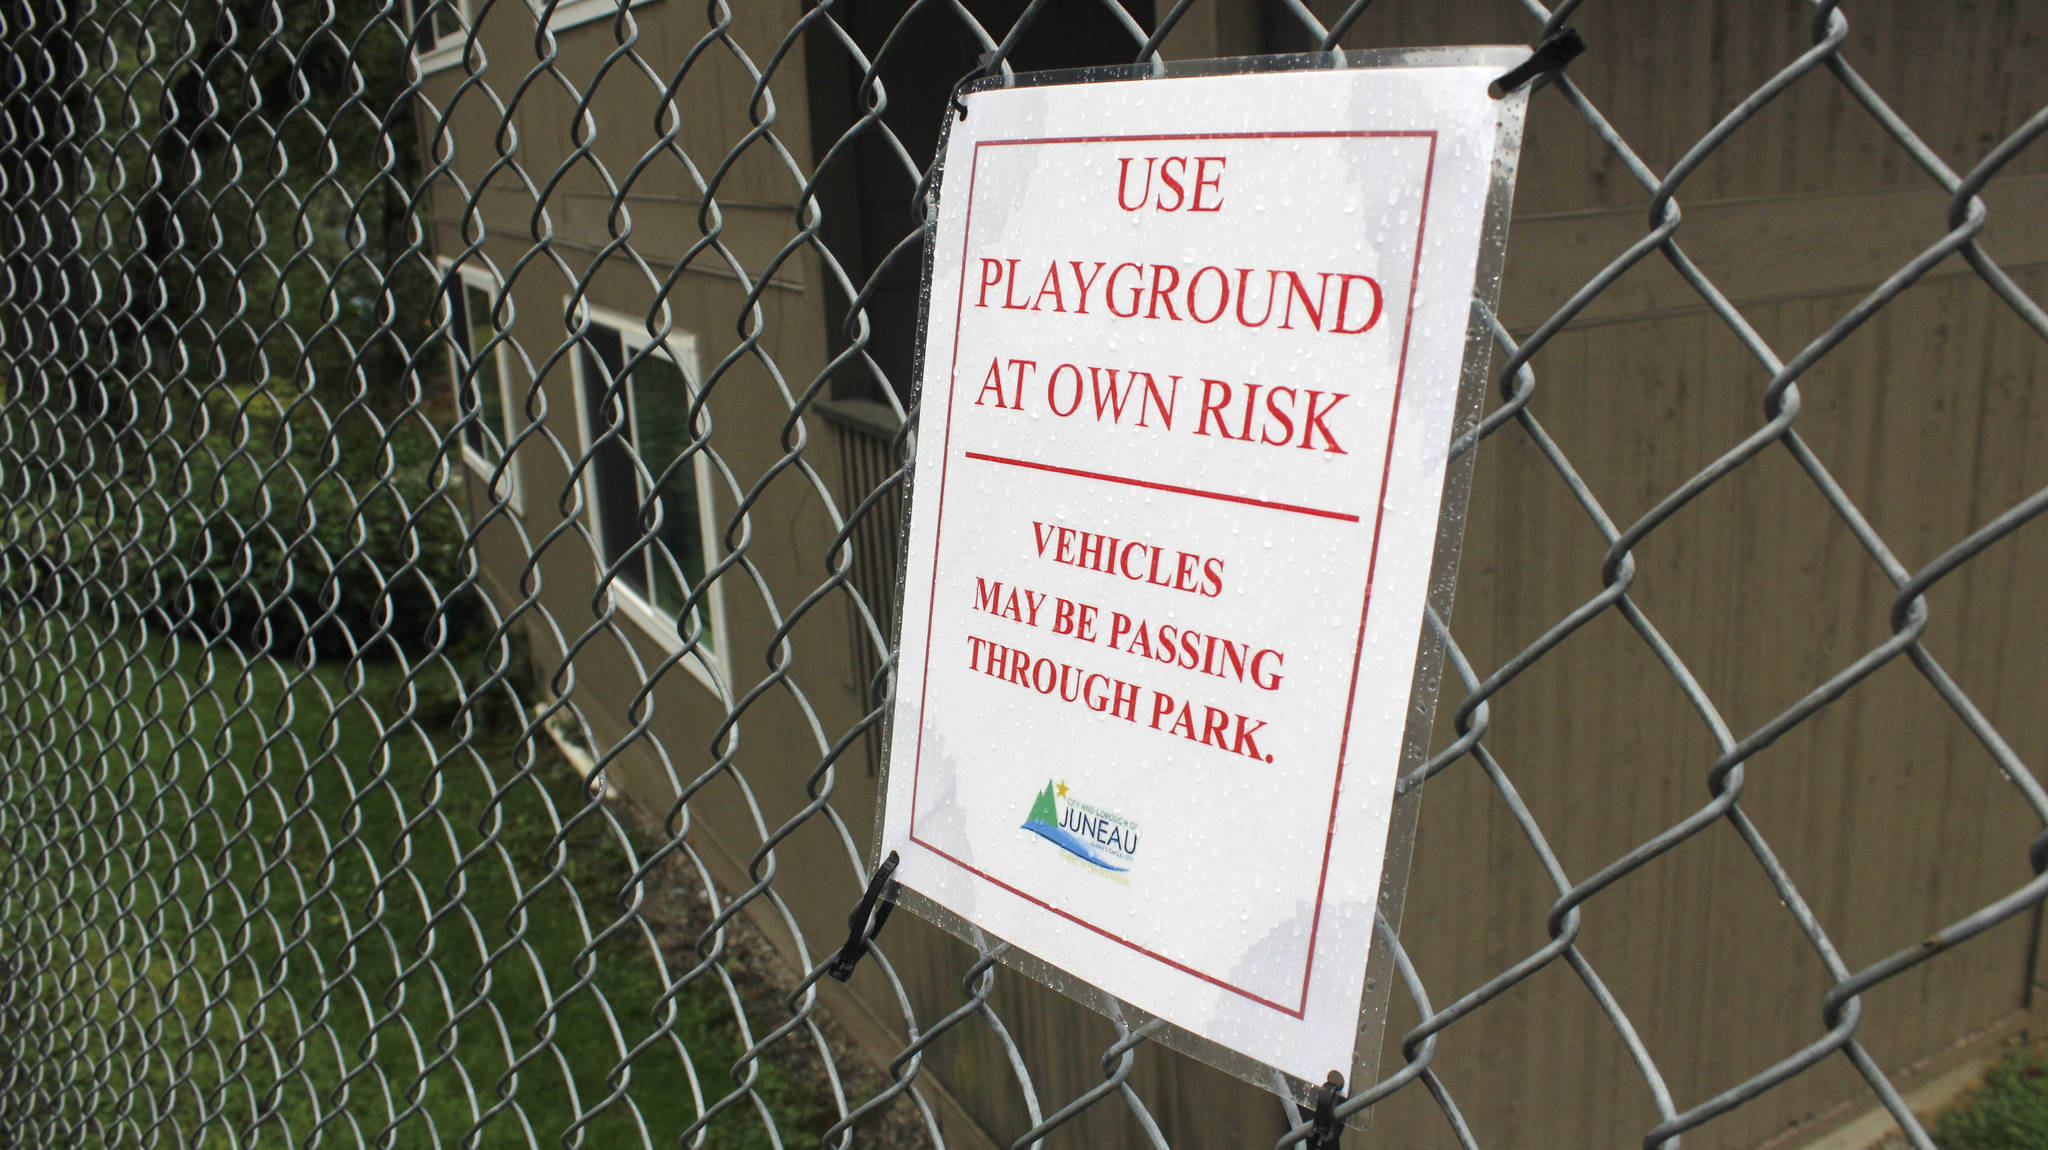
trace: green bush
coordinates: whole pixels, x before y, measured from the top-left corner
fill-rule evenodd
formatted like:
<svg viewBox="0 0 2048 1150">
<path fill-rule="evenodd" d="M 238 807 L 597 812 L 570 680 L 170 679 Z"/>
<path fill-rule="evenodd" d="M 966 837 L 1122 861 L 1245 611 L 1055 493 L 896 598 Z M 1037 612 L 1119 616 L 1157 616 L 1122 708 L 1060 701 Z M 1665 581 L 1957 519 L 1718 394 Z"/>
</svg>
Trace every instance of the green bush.
<svg viewBox="0 0 2048 1150">
<path fill-rule="evenodd" d="M 137 430 L 81 438 L 65 462 L 83 470 L 96 458 L 109 460 L 108 495 L 90 499 L 56 481 L 30 485 L 9 508 L 12 530 L 0 534 L 0 573 L 14 594 L 54 607 L 140 615 L 145 622 L 188 634 L 230 638 L 250 653 L 286 654 L 315 639 L 323 656 L 469 650 L 489 619 L 484 590 L 466 582 L 466 534 L 457 469 L 444 453 L 443 431 L 418 415 L 389 424 L 361 411 L 332 426 L 283 379 L 258 387 L 221 389 L 168 415 L 166 402 L 137 423 L 165 429 L 154 437 Z M 44 414 L 26 404 L 8 404 L 0 440 L 30 441 Z"/>
<path fill-rule="evenodd" d="M 416 200 L 423 178 L 408 80 L 406 9 L 383 0 L 278 5 L 262 0 L 203 0 L 186 6 L 122 5 L 82 14 L 73 26 L 84 76 L 44 112 L 140 130 L 103 133 L 61 160 L 56 192 L 78 227 L 64 270 L 90 308 L 47 307 L 47 322 L 3 334 L 40 354 L 14 357 L 31 378 L 0 381 L 0 459 L 15 465 L 0 523 L 0 592 L 118 617 L 131 611 L 184 632 L 230 637 L 255 652 L 287 653 L 311 635 L 328 655 L 357 646 L 409 651 L 463 642 L 485 609 L 480 594 L 459 589 L 465 528 L 445 485 L 455 470 L 441 460 L 449 415 L 433 303 L 438 284 Z"/>
<path fill-rule="evenodd" d="M 244 405 L 241 423 L 205 436 L 197 453 L 159 449 L 152 469 L 190 497 L 170 500 L 158 521 L 146 524 L 145 547 L 159 558 L 165 623 L 231 637 L 248 649 L 282 653 L 311 636 L 329 653 L 361 646 L 415 652 L 436 646 L 464 648 L 485 616 L 482 589 L 464 586 L 465 517 L 459 513 L 461 493 L 438 432 L 415 419 L 392 432 L 363 415 L 331 428 L 287 428 L 282 420 L 255 420 Z M 272 381 L 262 401 L 282 406 L 291 398 L 283 381 Z"/>
</svg>

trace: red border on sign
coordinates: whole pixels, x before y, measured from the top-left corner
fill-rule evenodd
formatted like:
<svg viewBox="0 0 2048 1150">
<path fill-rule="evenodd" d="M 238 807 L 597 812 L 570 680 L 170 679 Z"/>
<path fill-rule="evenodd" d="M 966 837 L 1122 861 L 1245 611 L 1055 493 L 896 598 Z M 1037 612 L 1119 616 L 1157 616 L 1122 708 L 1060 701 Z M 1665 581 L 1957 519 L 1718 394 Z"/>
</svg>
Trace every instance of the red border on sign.
<svg viewBox="0 0 2048 1150">
<path fill-rule="evenodd" d="M 921 719 L 914 753 L 909 840 L 936 856 L 1028 902 L 1162 964 L 1299 1020 L 1305 1016 L 1327 882 L 1367 618 L 1369 613 L 1395 433 L 1398 422 L 1432 182 L 1438 133 L 1432 130 L 1162 134 L 977 141 L 970 171 L 962 243 L 961 279 L 950 364 L 948 413 L 942 440 L 941 466 L 932 555 L 932 578 L 919 713 L 922 717 L 927 702 L 946 482 L 951 463 L 950 440 L 964 302 L 968 243 L 970 238 L 975 184 L 982 148 L 1086 143 L 1229 139 L 1423 138 L 1429 141 L 1411 277 L 1377 510 L 1374 514 L 1372 540 L 1338 754 L 1299 1003 L 1293 1007 L 1279 1003 L 1146 948 L 995 877 L 917 837 L 916 828 L 917 796 L 921 770 L 923 725 Z M 1226 499 L 1285 512 L 1359 521 L 1354 515 L 1171 486 L 1035 462 L 962 452 L 978 460 L 1048 471 L 1088 480 L 1137 485 L 1198 497 Z"/>
<path fill-rule="evenodd" d="M 963 456 L 970 459 L 1129 486 L 1188 495 L 1203 498 L 1355 523 L 1361 518 L 1354 514 L 1254 498 L 1097 472 L 970 451 L 964 451 Z"/>
</svg>

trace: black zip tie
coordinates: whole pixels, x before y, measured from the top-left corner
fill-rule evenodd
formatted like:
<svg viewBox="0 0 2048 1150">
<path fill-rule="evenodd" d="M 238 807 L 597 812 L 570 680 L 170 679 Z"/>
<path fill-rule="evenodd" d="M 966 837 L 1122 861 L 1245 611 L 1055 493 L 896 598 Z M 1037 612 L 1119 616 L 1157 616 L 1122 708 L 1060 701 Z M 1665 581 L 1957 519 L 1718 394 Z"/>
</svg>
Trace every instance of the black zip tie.
<svg viewBox="0 0 2048 1150">
<path fill-rule="evenodd" d="M 1525 61 L 1493 81 L 1488 90 L 1491 98 L 1500 99 L 1542 74 L 1560 70 L 1586 50 L 1585 40 L 1573 26 L 1561 26 L 1543 38 Z"/>
<path fill-rule="evenodd" d="M 869 951 L 872 941 L 879 933 L 895 905 L 897 886 L 892 877 L 900 860 L 897 852 L 891 851 L 874 873 L 866 890 L 848 919 L 850 932 L 846 942 L 829 965 L 827 973 L 837 981 L 846 982 L 860 961 Z"/>
<path fill-rule="evenodd" d="M 1339 1150 L 1339 1140 L 1343 1127 L 1336 1114 L 1336 1108 L 1343 1100 L 1344 1077 L 1333 1069 L 1324 1085 L 1311 1090 L 1312 1122 L 1311 1132 L 1302 1145 L 1305 1150 Z"/>
<path fill-rule="evenodd" d="M 969 83 L 990 74 L 989 68 L 998 61 L 998 53 L 994 50 L 979 54 L 975 68 L 960 79 L 953 87 L 949 100 L 959 119 L 964 121 L 968 113 L 968 109 L 961 98 L 961 89 Z"/>
</svg>

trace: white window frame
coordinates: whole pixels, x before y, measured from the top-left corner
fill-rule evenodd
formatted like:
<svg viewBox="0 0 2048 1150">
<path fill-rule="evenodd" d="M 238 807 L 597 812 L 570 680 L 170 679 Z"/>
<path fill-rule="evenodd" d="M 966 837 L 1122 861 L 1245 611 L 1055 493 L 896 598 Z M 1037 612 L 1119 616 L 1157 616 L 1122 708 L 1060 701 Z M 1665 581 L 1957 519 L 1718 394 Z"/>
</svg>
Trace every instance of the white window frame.
<svg viewBox="0 0 2048 1150">
<path fill-rule="evenodd" d="M 711 642 L 708 656 L 702 644 L 679 664 L 720 699 L 727 699 L 730 676 L 729 633 L 726 622 L 722 578 L 709 581 L 702 603 Z M 648 600 L 616 576 L 606 589 L 611 604 L 668 654 L 681 654 L 686 644 L 679 631 L 680 620 Z M 622 363 L 657 342 L 647 332 L 645 319 L 565 297 L 565 313 L 572 307 L 592 326 L 610 329 L 620 337 Z M 719 552 L 712 489 L 713 474 L 706 452 L 700 451 L 689 460 L 695 473 L 700 529 L 707 572 L 717 565 Z M 612 550 L 605 537 L 596 467 L 586 466 L 582 477 L 585 523 L 596 543 L 595 568 L 601 580 Z M 586 376 L 585 355 L 595 353 L 580 341 L 571 355 L 580 446 L 586 460 L 595 447 L 586 388 L 604 383 Z M 701 369 L 696 336 L 672 330 L 661 343 L 693 393 L 700 383 Z M 638 435 L 637 393 L 629 379 L 625 392 L 628 419 Z M 649 478 L 634 441 L 635 501 L 642 499 L 638 484 Z"/>
<path fill-rule="evenodd" d="M 620 7 L 619 0 L 561 0 L 549 20 L 549 30 L 556 31 L 617 16 Z M 654 1 L 653 0 L 630 0 L 626 7 L 635 8 Z M 530 0 L 537 12 L 543 8 L 545 0 Z"/>
<path fill-rule="evenodd" d="M 414 57 L 422 74 L 442 71 L 462 64 L 474 21 L 475 0 L 446 0 L 457 13 L 462 29 L 461 35 L 442 38 L 429 51 L 416 53 Z M 560 0 L 548 20 L 549 31 L 559 31 L 616 17 L 620 7 L 619 0 Z M 432 0 L 405 0 L 404 16 L 409 35 L 415 24 L 417 15 L 432 4 Z M 524 3 L 531 15 L 538 18 L 546 7 L 546 0 L 500 0 L 501 3 Z M 638 8 L 655 0 L 628 0 L 626 7 Z"/>
<path fill-rule="evenodd" d="M 414 58 L 422 74 L 444 70 L 461 64 L 474 26 L 471 0 L 444 0 L 456 12 L 461 28 L 458 34 L 436 40 L 434 46 L 427 51 L 414 53 Z M 405 0 L 402 11 L 408 36 L 412 34 L 423 12 L 433 5 L 433 0 Z"/>
<path fill-rule="evenodd" d="M 522 515 L 524 511 L 518 461 L 512 442 L 514 431 L 524 424 L 523 405 L 514 399 L 524 388 L 515 384 L 509 339 L 500 339 L 491 350 L 498 369 L 500 406 L 495 427 L 486 420 L 484 433 L 497 439 L 503 454 L 503 473 L 496 487 L 491 490 L 492 497 Z M 437 261 L 443 273 L 443 285 L 480 289 L 491 297 L 494 314 L 505 293 L 499 278 L 487 268 L 468 263 L 456 264 L 444 258 Z M 465 417 L 462 392 L 463 368 L 454 341 L 459 339 L 464 353 L 469 353 L 470 329 L 457 330 L 444 296 L 441 306 L 451 341 L 447 349 L 450 382 L 458 421 Z M 456 436 L 461 455 L 472 473 L 488 485 L 500 467 L 475 450 L 460 431 Z M 473 326 L 477 319 L 467 314 L 468 302 L 465 294 L 464 319 Z M 479 393 L 479 417 L 483 416 L 483 398 Z"/>
</svg>

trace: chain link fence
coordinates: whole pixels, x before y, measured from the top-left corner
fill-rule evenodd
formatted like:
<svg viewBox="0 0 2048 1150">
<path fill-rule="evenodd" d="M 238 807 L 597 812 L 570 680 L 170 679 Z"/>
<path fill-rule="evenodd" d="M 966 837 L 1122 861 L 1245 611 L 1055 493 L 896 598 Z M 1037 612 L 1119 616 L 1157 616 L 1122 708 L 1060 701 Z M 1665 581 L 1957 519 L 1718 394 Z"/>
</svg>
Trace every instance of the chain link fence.
<svg viewBox="0 0 2048 1150">
<path fill-rule="evenodd" d="M 892 925 L 844 994 L 820 982 L 863 886 L 889 651 L 926 173 L 947 95 L 963 78 L 1015 69 L 1497 37 L 1530 43 L 1574 19 L 1593 50 L 1538 93 L 1528 156 L 1572 149 L 1627 225 L 1581 231 L 1538 266 L 1514 254 L 1496 338 L 1497 394 L 1465 453 L 1483 445 L 1474 522 L 1526 512 L 1487 472 L 1552 493 L 1532 531 L 1581 586 L 1500 606 L 1530 572 L 1468 558 L 1458 626 L 1430 617 L 1450 654 L 1438 749 L 1402 786 L 1428 786 L 1415 899 L 1427 899 L 1431 850 L 1538 878 L 1513 890 L 1541 935 L 1523 948 L 1479 906 L 1435 914 L 1479 943 L 1429 942 L 1382 922 L 1400 980 L 1389 1057 L 1340 1107 L 1426 1145 L 1756 1144 L 1738 1108 L 1770 1112 L 1762 1128 L 1882 1104 L 1915 1147 L 1931 1147 L 1898 1073 L 1982 1021 L 1950 1017 L 1942 1038 L 1871 1049 L 1887 988 L 1912 984 L 1937 1017 L 1978 969 L 1942 966 L 1972 938 L 2016 952 L 2011 997 L 2029 999 L 2048 855 L 2037 678 L 1975 657 L 1985 643 L 2039 649 L 2035 517 L 2048 503 L 2028 450 L 2048 335 L 2035 269 L 2044 109 L 2000 118 L 1962 96 L 1930 131 L 1856 67 L 1850 3 L 1687 4 L 1656 15 L 1478 0 L 1431 15 L 1402 0 L 1313 9 L 1299 1 L 981 0 L 687 5 L 681 0 L 1 0 L 0 214 L 0 1143 L 9 1146 L 1032 1146 L 1304 1144 L 1313 1129 L 1296 1107 L 1225 1084 L 1112 1020 L 1067 1028 L 1043 991 L 913 924 Z M 1677 195 L 1717 165 L 1800 167 L 1754 142 L 1793 132 L 1873 133 L 1926 241 L 1788 327 L 1740 264 L 1693 248 Z M 1651 885 L 1686 924 L 1789 922 L 1803 966 L 1781 980 L 1805 1011 L 1774 1044 L 1736 1026 L 1740 991 L 1677 1027 L 1676 1004 L 1727 991 L 1639 979 L 1643 930 L 1599 910 L 1713 843 L 1736 844 L 1763 911 Z M 1918 312 L 1944 316 L 1990 352 L 1928 390 L 1989 395 L 1974 444 L 1943 446 L 1940 418 L 1847 468 L 1830 453 L 1898 349 L 1856 350 L 1859 333 Z M 1925 923 L 1878 894 L 1839 942 L 1866 876 L 1802 873 L 1795 809 L 1870 846 L 1871 810 L 1962 809 L 1996 888 L 1909 834 L 1879 843 L 1960 911 Z M 1945 714 L 1951 760 L 1839 809 L 1754 776 L 1885 759 L 1885 721 L 1851 705 L 1873 684 Z M 1461 1033 L 1535 999 L 1597 1010 L 1603 1056 L 1558 1048 L 1549 1060 L 1604 1068 L 1561 1097 L 1495 1061 L 1456 1062 Z M 1938 58 L 1949 19 L 2003 47 L 1959 66 L 2039 108 L 2041 22 L 2013 4 L 1913 15 L 1870 4 L 1910 62 Z M 1545 726 L 1515 692 L 1594 633 L 1685 714 L 1658 728 L 1588 686 L 1564 692 L 1581 728 Z M 1707 354 L 1680 342 L 1628 353 L 1605 307 L 1632 290 L 1734 343 L 1741 366 L 1631 408 L 1629 381 Z M 1702 76 L 1662 76 L 1680 113 L 1654 122 L 1579 86 L 1683 47 L 1691 9 L 1718 50 Z M 1793 656 L 1739 630 L 1748 597 L 1842 608 L 1825 658 Z M 1639 816 L 1622 838 L 1586 837 L 1550 785 L 1562 763 Z M 1915 527 L 1858 495 L 1891 472 L 1967 492 Z M 1654 575 L 1738 553 L 1725 598 L 1658 597 Z M 2003 176 L 2014 181 L 2026 267 L 2002 266 L 1984 242 Z M 1821 569 L 1774 570 L 1743 540 L 1785 529 L 1833 555 Z M 2020 569 L 1973 583 L 1948 649 L 1934 602 L 2004 548 Z M 1688 515 L 1765 474 L 1715 538 L 1687 536 Z M 1832 221 L 1870 241 L 1813 257 L 1828 268 L 1872 257 L 1889 215 Z M 1487 805 L 1506 844 L 1455 840 L 1459 804 Z M 1924 289 L 1939 274 L 1983 304 L 1967 325 Z M 1635 732 L 1616 753 L 1586 753 L 1591 730 Z M 1524 200 L 1546 201 L 1544 164 L 1525 160 Z M 1695 419 L 1724 384 L 1740 417 Z M 1928 108 L 1912 65 L 1884 71 Z M 1965 801 L 1950 774 L 2000 784 Z M 1766 699 L 1729 685 L 1771 670 Z"/>
</svg>

